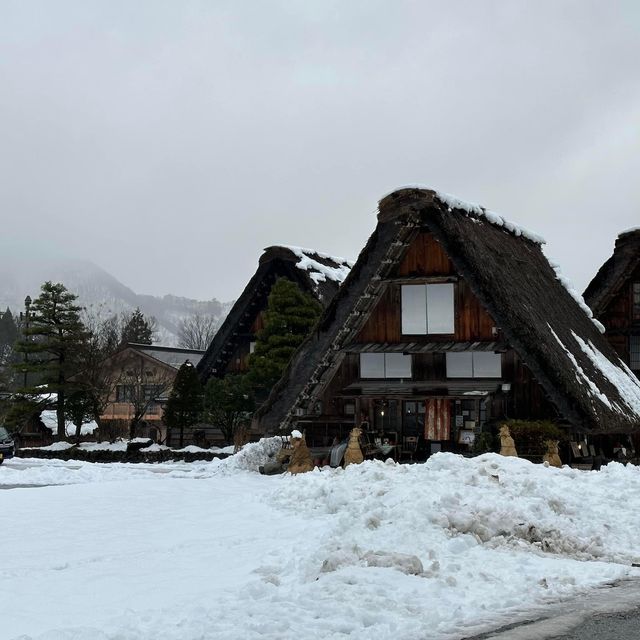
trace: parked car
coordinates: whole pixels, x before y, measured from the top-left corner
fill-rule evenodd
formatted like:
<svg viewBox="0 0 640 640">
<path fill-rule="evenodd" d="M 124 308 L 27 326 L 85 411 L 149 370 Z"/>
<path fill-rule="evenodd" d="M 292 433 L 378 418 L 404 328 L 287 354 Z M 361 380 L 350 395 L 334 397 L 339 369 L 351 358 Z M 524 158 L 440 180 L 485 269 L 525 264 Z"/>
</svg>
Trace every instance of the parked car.
<svg viewBox="0 0 640 640">
<path fill-rule="evenodd" d="M 0 465 L 4 458 L 9 458 L 13 457 L 15 449 L 15 444 L 13 438 L 6 428 L 0 425 Z"/>
</svg>

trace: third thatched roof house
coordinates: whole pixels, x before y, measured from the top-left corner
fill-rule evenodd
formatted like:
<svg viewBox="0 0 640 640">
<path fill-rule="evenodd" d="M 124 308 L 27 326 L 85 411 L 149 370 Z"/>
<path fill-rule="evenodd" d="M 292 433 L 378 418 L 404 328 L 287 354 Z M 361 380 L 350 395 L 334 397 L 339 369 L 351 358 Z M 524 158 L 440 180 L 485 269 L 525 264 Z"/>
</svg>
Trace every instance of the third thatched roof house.
<svg viewBox="0 0 640 640">
<path fill-rule="evenodd" d="M 584 297 L 594 314 L 605 326 L 608 340 L 623 360 L 636 374 L 640 373 L 640 229 L 633 229 L 620 234 L 616 241 L 613 254 L 601 267 L 585 291 Z"/>
<path fill-rule="evenodd" d="M 254 419 L 257 427 L 268 433 L 298 425 L 320 443 L 362 422 L 399 437 L 419 435 L 439 447 L 480 432 L 487 421 L 504 417 L 557 419 L 585 432 L 629 431 L 640 428 L 640 383 L 617 357 L 581 299 L 565 287 L 541 250 L 541 239 L 483 208 L 428 189 L 408 188 L 396 191 L 379 202 L 378 223 L 351 272 L 321 318 L 314 332 L 297 351 L 284 375 Z"/>
</svg>

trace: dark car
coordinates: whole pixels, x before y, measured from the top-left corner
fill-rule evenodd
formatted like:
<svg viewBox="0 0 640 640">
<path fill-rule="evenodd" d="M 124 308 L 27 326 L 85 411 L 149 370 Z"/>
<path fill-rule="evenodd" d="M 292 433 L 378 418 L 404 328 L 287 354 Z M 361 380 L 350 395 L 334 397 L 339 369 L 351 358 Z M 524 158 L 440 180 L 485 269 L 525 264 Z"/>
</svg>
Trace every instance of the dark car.
<svg viewBox="0 0 640 640">
<path fill-rule="evenodd" d="M 4 458 L 11 458 L 14 454 L 15 446 L 13 438 L 6 428 L 0 425 L 0 464 Z"/>
</svg>

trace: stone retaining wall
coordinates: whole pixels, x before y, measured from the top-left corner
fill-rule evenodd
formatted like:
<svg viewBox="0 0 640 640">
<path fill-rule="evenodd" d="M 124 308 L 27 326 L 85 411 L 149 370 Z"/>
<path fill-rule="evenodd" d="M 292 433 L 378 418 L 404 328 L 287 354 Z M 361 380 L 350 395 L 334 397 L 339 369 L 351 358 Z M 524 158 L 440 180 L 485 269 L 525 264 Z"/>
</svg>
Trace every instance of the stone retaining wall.
<svg viewBox="0 0 640 640">
<path fill-rule="evenodd" d="M 212 452 L 210 451 L 190 452 L 171 450 L 165 450 L 146 452 L 139 450 L 149 445 L 142 443 L 129 443 L 126 450 L 116 451 L 108 449 L 82 449 L 75 446 L 61 450 L 50 450 L 35 448 L 26 448 L 18 449 L 15 453 L 16 457 L 27 458 L 54 459 L 67 461 L 72 460 L 107 463 L 114 462 L 141 463 L 151 463 L 171 461 L 183 461 L 187 462 L 204 461 L 210 461 L 216 458 L 223 459 L 232 454 Z"/>
</svg>

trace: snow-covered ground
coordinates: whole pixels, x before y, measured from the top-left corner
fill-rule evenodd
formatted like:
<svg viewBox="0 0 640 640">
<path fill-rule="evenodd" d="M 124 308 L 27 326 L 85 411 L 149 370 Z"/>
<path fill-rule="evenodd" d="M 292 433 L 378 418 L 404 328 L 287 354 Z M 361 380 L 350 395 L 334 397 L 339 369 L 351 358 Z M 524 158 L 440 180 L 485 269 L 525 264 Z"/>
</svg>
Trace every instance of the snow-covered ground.
<svg viewBox="0 0 640 640">
<path fill-rule="evenodd" d="M 369 462 L 342 470 L 324 470 L 298 476 L 261 476 L 254 471 L 266 444 L 253 446 L 223 461 L 145 465 L 105 464 L 12 458 L 0 466 L 0 485 L 24 487 L 0 491 L 2 550 L 0 572 L 0 637 L 48 640 L 153 640 L 341 638 L 416 639 L 459 638 L 536 614 L 545 603 L 577 596 L 609 581 L 640 577 L 640 541 L 636 535 L 640 502 L 640 468 L 611 464 L 599 472 L 550 468 L 492 454 L 472 459 L 438 453 L 425 464 L 399 466 L 391 462 Z"/>
</svg>

